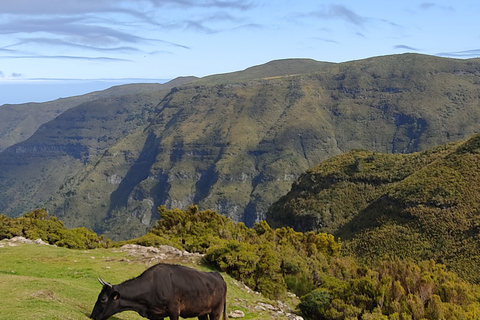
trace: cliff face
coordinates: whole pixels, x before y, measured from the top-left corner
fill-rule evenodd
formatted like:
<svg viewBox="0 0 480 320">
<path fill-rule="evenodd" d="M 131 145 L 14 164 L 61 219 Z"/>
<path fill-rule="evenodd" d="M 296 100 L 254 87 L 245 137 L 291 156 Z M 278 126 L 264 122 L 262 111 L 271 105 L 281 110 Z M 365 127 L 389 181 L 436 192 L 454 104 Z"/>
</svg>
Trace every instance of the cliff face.
<svg viewBox="0 0 480 320">
<path fill-rule="evenodd" d="M 42 127 L 31 138 L 0 153 L 0 165 L 8 169 L 1 173 L 2 181 L 0 203 L 2 212 L 14 215 L 33 207 L 44 206 L 57 215 L 70 226 L 86 226 L 114 238 L 125 238 L 141 234 L 157 219 L 156 208 L 160 205 L 183 208 L 193 203 L 204 209 L 213 209 L 237 221 L 243 221 L 250 225 L 265 218 L 269 205 L 288 192 L 292 183 L 306 170 L 326 159 L 357 148 L 386 153 L 409 153 L 467 137 L 480 129 L 479 86 L 480 62 L 476 60 L 456 60 L 416 55 L 399 55 L 338 64 L 301 60 L 278 61 L 236 73 L 203 78 L 166 90 L 93 101 L 74 108 Z"/>
</svg>

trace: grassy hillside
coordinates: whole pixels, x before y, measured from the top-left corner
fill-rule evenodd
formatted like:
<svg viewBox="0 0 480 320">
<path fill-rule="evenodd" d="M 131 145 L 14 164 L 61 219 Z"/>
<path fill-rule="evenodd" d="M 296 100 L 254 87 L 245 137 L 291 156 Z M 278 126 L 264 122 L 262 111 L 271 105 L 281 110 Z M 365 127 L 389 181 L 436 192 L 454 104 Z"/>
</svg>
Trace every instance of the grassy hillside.
<svg viewBox="0 0 480 320">
<path fill-rule="evenodd" d="M 341 254 L 342 244 L 334 240 L 333 235 L 312 232 L 301 233 L 289 228 L 273 229 L 264 221 L 249 229 L 242 223 L 236 223 L 212 211 L 199 211 L 195 205 L 186 210 L 158 208 L 162 218 L 155 227 L 142 237 L 117 244 L 117 249 L 74 250 L 42 245 L 17 247 L 13 239 L 0 242 L 0 292 L 5 292 L 15 283 L 15 292 L 2 298 L 2 319 L 39 317 L 43 319 L 58 319 L 66 316 L 70 319 L 83 319 L 89 315 L 89 309 L 100 289 L 94 277 L 99 276 L 115 284 L 137 274 L 158 261 L 178 263 L 205 270 L 207 265 L 223 271 L 228 287 L 227 304 L 228 310 L 240 310 L 246 314 L 245 319 L 285 319 L 294 315 L 291 311 L 296 305 L 306 319 L 340 320 L 367 319 L 400 320 L 476 319 L 480 311 L 480 287 L 466 281 L 434 260 L 416 262 L 411 259 L 384 257 L 370 267 L 360 263 L 353 257 Z M 42 238 L 51 242 L 53 233 L 60 237 L 56 243 L 68 244 L 69 236 L 74 230 L 61 229 L 52 230 L 51 226 L 60 222 L 52 217 L 48 220 L 43 216 L 30 213 L 23 218 L 0 220 L 0 231 L 11 230 L 13 225 L 21 225 L 20 234 L 48 231 Z M 112 319 L 139 319 L 134 313 L 123 313 Z M 276 300 L 271 301 L 245 287 L 245 284 Z M 287 289 L 301 297 L 299 301 L 294 295 L 286 293 Z M 134 244 L 151 245 L 156 247 L 145 247 Z M 202 260 L 198 253 L 204 253 Z"/>
<path fill-rule="evenodd" d="M 291 191 L 270 208 L 268 219 L 273 226 L 294 225 L 302 230 L 328 231 L 342 238 L 350 249 L 360 260 L 371 264 L 387 255 L 418 260 L 433 259 L 438 262 L 443 263 L 466 279 L 479 283 L 480 279 L 476 271 L 480 266 L 478 254 L 480 247 L 478 232 L 480 189 L 479 165 L 480 135 L 475 135 L 470 140 L 450 144 L 425 151 L 406 155 L 390 155 L 358 150 L 330 159 L 311 169 L 294 184 Z"/>
<path fill-rule="evenodd" d="M 98 276 L 114 284 L 127 280 L 138 275 L 151 265 L 161 260 L 151 258 L 146 259 L 142 256 L 131 256 L 128 252 L 117 249 L 99 249 L 82 251 L 43 245 L 21 244 L 13 247 L 3 240 L 0 244 L 0 296 L 2 300 L 2 311 L 0 315 L 0 319 L 4 320 L 17 319 L 33 320 L 70 319 L 88 319 L 101 289 L 101 285 L 97 281 Z M 228 286 L 227 301 L 227 311 L 240 310 L 246 314 L 245 319 L 287 319 L 286 316 L 271 315 L 268 311 L 260 311 L 255 309 L 259 302 L 274 305 L 278 304 L 253 293 L 227 275 L 223 274 Z M 110 319 L 145 319 L 133 312 L 125 312 L 116 315 Z M 201 267 L 197 264 L 169 258 L 163 262 L 178 263 L 206 271 L 206 267 Z"/>
<path fill-rule="evenodd" d="M 269 205 L 288 192 L 292 183 L 310 167 L 331 157 L 359 148 L 384 153 L 411 153 L 469 137 L 480 130 L 479 85 L 480 59 L 458 60 L 412 54 L 404 54 L 333 64 L 304 59 L 276 61 L 235 73 L 206 77 L 177 86 L 168 91 L 158 91 L 93 101 L 71 109 L 44 126 L 30 139 L 0 153 L 0 212 L 13 216 L 43 206 L 58 216 L 70 227 L 85 226 L 116 239 L 126 239 L 143 234 L 155 223 L 157 206 L 186 208 L 194 202 L 202 209 L 211 209 L 249 226 L 265 217 Z"/>
</svg>

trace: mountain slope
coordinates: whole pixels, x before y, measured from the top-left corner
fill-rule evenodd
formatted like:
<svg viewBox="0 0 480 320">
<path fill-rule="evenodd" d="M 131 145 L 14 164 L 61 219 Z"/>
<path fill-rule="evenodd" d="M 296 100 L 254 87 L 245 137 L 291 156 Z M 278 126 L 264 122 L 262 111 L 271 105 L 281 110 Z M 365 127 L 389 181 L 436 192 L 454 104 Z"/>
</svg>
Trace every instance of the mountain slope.
<svg viewBox="0 0 480 320">
<path fill-rule="evenodd" d="M 480 262 L 477 255 L 480 249 L 479 228 L 480 216 L 478 210 L 480 203 L 480 134 L 466 141 L 442 146 L 427 151 L 404 155 L 390 155 L 358 150 L 328 160 L 313 168 L 303 175 L 288 194 L 271 206 L 268 216 L 273 225 L 291 225 L 292 221 L 303 230 L 315 230 L 332 232 L 344 240 L 349 248 L 363 261 L 371 263 L 390 255 L 419 260 L 433 259 L 438 262 L 445 264 L 470 281 L 479 282 L 480 278 L 477 272 Z"/>
<path fill-rule="evenodd" d="M 303 59 L 276 61 L 235 73 L 207 77 L 176 86 L 169 91 L 158 91 L 93 101 L 71 109 L 44 126 L 31 138 L 0 153 L 0 166 L 8 169 L 0 173 L 0 211 L 15 216 L 42 204 L 71 227 L 83 225 L 116 239 L 142 235 L 157 217 L 155 208 L 160 205 L 183 208 L 195 202 L 202 209 L 213 209 L 237 221 L 243 221 L 250 225 L 255 221 L 264 219 L 268 206 L 288 191 L 293 181 L 310 167 L 328 158 L 359 148 L 385 153 L 410 153 L 471 136 L 480 130 L 479 85 L 480 59 L 456 60 L 412 54 L 404 54 L 335 64 Z"/>
<path fill-rule="evenodd" d="M 106 90 L 94 92 L 83 95 L 59 99 L 43 103 L 8 104 L 0 106 L 0 136 L 0 152 L 10 146 L 23 141 L 30 137 L 43 124 L 53 119 L 65 111 L 86 102 L 98 99 L 109 98 L 117 96 L 132 94 L 137 94 L 145 92 L 170 89 L 174 86 L 195 79 L 194 77 L 185 77 L 175 79 L 165 84 L 131 84 L 115 86 Z"/>
<path fill-rule="evenodd" d="M 125 135 L 147 122 L 148 110 L 154 107 L 151 103 L 161 100 L 174 86 L 193 80 L 193 77 L 183 77 L 162 85 L 152 84 L 136 84 L 113 87 L 102 92 L 93 94 L 104 98 L 89 101 L 68 109 L 52 120 L 43 124 L 32 136 L 23 142 L 12 146 L 0 153 L 0 161 L 2 169 L 0 173 L 0 210 L 12 216 L 20 215 L 39 206 L 58 191 L 69 185 L 81 178 L 83 168 L 88 170 L 87 164 L 94 164 L 104 151 L 114 144 Z M 44 110 L 48 110 L 50 103 L 37 105 Z M 75 97 L 72 101 L 86 97 Z M 69 190 L 69 194 L 74 194 L 75 190 Z M 85 225 L 91 225 L 90 221 Z"/>
</svg>

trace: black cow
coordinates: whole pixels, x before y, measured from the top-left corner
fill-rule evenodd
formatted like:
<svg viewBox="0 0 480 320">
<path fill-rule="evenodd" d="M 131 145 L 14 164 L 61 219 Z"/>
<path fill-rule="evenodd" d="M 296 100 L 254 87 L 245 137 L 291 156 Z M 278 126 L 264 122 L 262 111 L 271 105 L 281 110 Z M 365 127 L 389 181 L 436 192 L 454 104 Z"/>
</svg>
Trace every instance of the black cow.
<svg viewBox="0 0 480 320">
<path fill-rule="evenodd" d="M 153 320 L 161 320 L 168 316 L 172 320 L 178 320 L 180 316 L 184 318 L 198 317 L 199 320 L 220 320 L 222 313 L 224 320 L 228 320 L 226 313 L 226 298 L 227 286 L 221 275 L 217 272 L 203 272 L 190 268 L 178 265 L 164 264 L 157 264 L 144 271 L 141 275 L 117 285 L 112 285 L 100 279 L 99 280 L 103 286 L 93 310 L 90 318 L 96 320 L 104 320 L 119 312 L 130 310 L 135 311 L 143 317 Z"/>
</svg>

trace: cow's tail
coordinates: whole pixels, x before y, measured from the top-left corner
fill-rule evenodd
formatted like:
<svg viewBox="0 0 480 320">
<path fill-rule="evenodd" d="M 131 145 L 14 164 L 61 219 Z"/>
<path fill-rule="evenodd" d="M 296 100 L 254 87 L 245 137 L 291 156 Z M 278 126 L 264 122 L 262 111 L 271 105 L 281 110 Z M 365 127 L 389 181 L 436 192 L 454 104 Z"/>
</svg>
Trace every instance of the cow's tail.
<svg viewBox="0 0 480 320">
<path fill-rule="evenodd" d="M 226 306 L 226 297 L 225 295 L 224 303 L 223 316 L 223 320 L 228 320 L 228 318 Z"/>
</svg>

